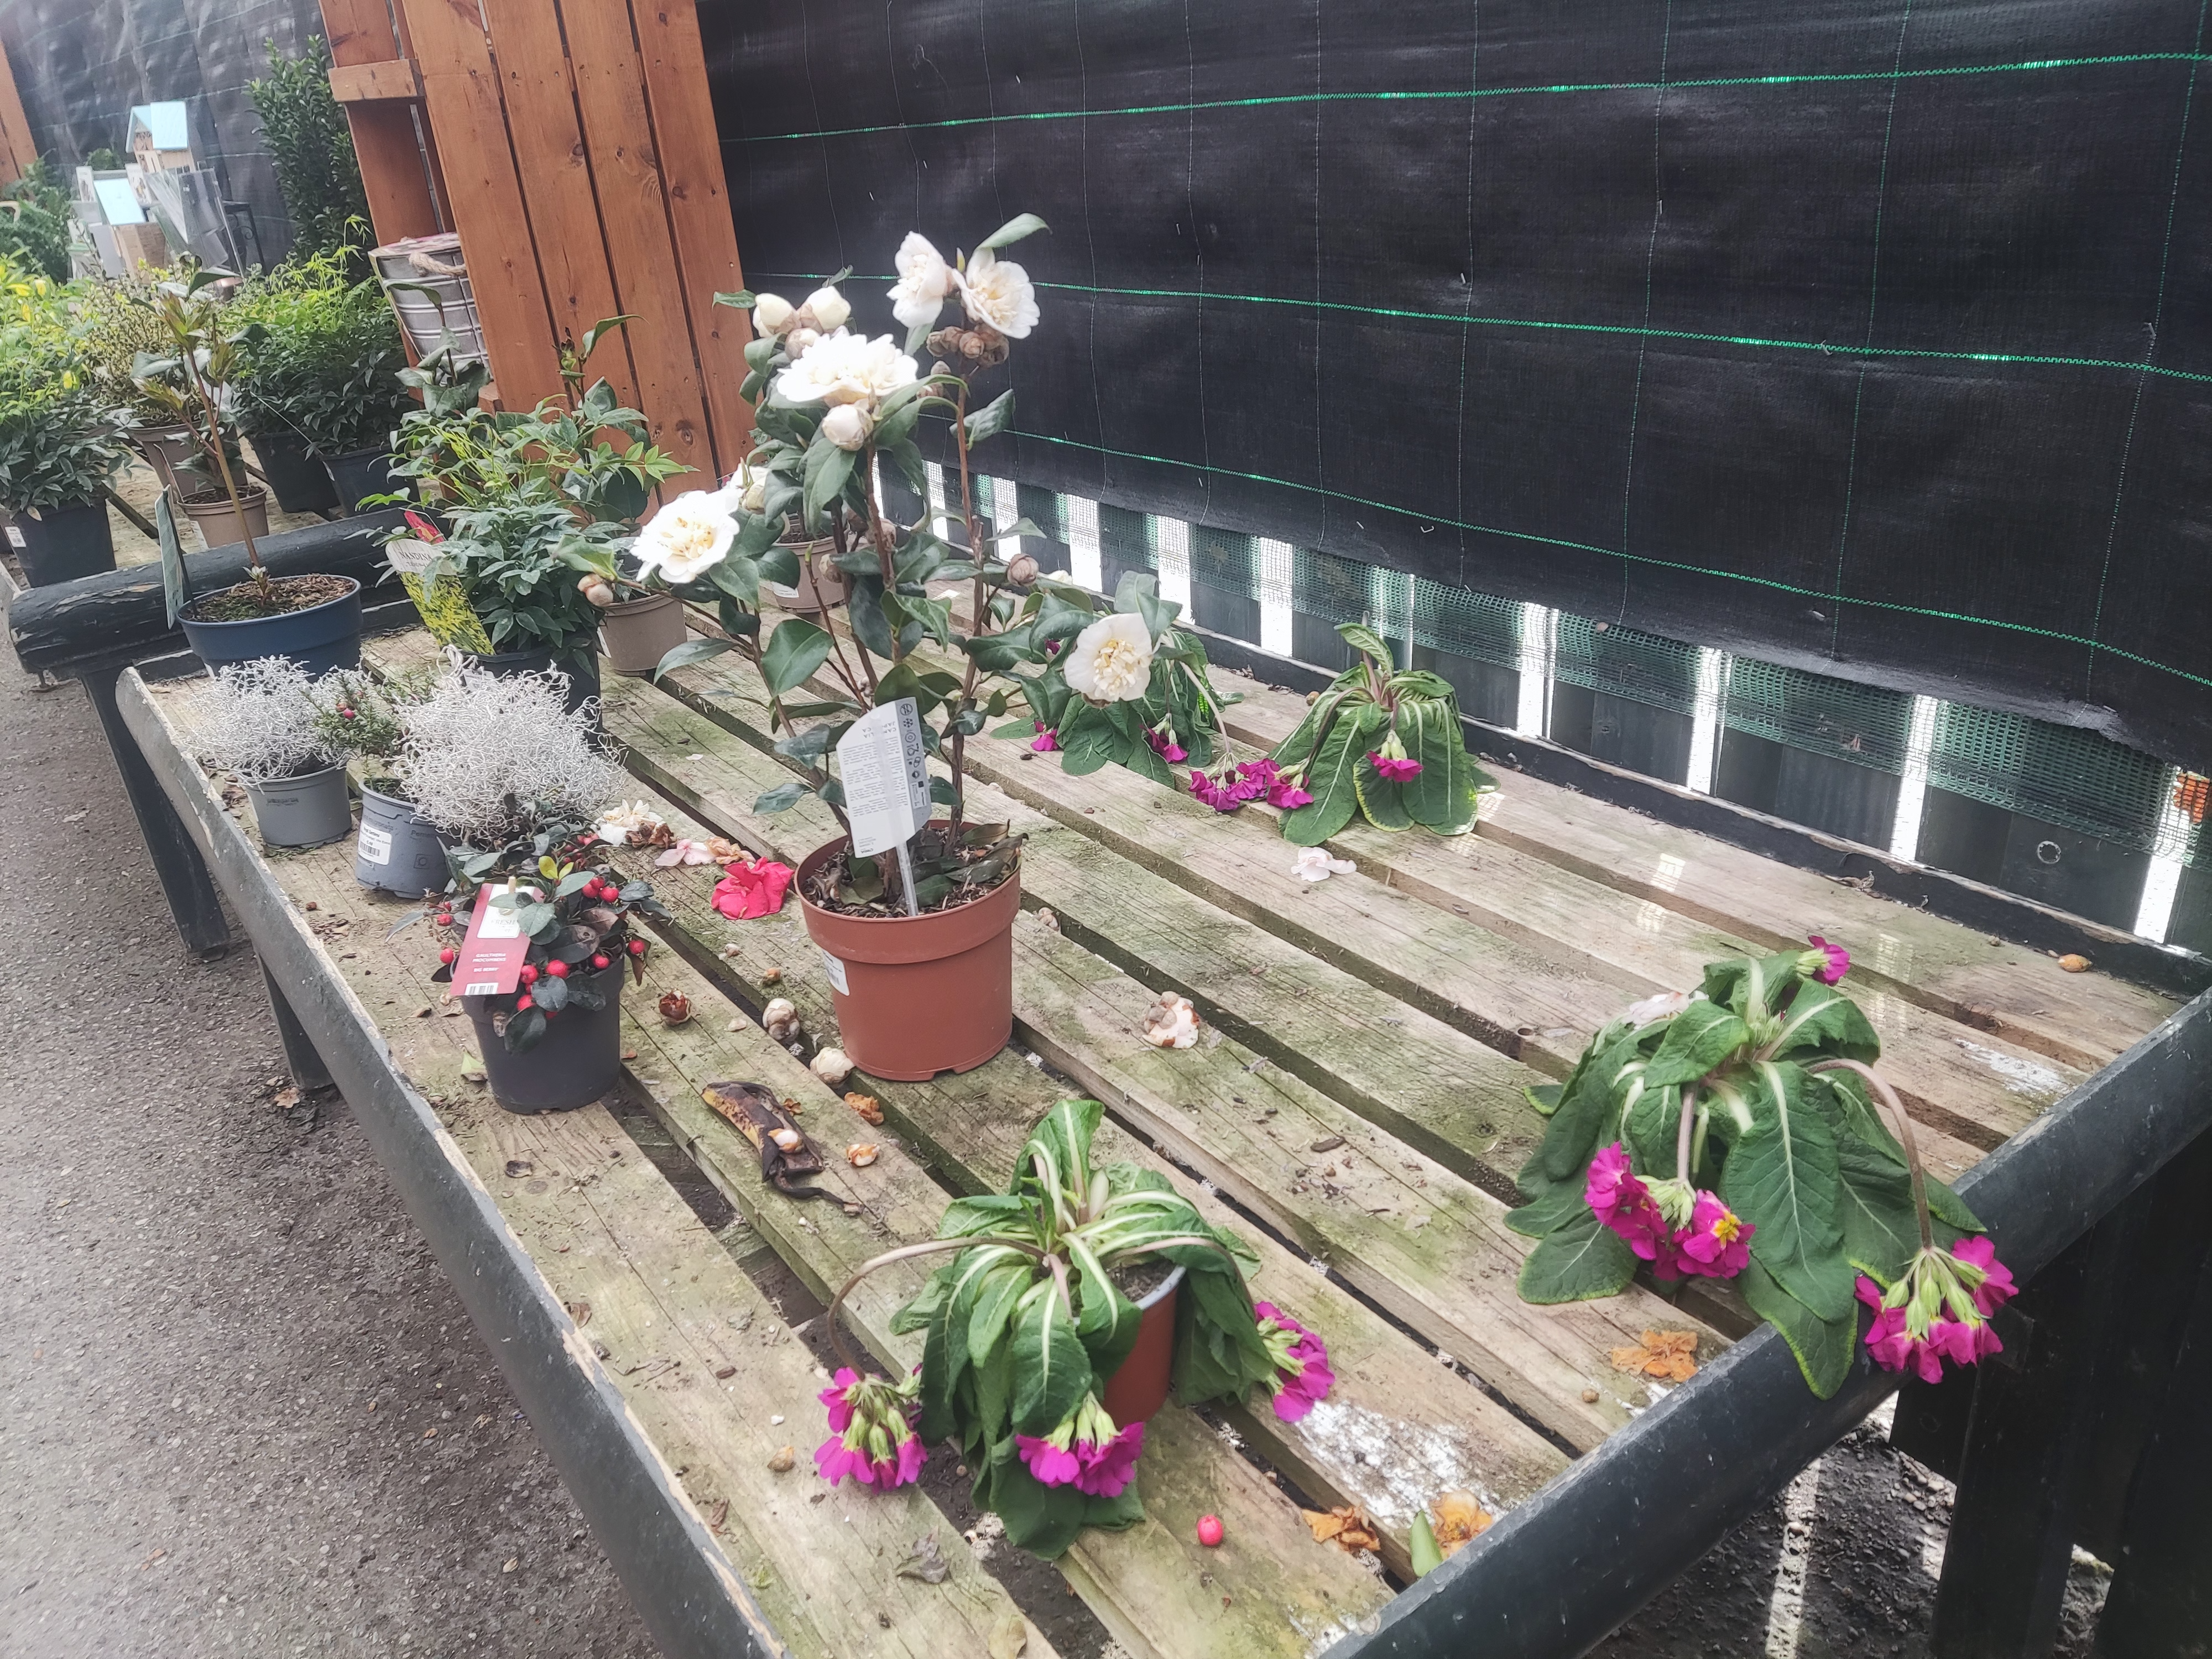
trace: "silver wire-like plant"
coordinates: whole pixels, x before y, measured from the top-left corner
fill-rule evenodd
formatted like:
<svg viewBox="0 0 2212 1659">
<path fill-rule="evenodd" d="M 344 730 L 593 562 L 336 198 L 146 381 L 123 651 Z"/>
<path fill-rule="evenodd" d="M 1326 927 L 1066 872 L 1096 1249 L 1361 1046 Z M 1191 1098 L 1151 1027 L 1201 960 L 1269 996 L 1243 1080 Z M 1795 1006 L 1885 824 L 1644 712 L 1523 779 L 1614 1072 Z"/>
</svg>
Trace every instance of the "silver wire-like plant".
<svg viewBox="0 0 2212 1659">
<path fill-rule="evenodd" d="M 206 764 L 258 785 L 328 766 L 337 758 L 316 730 L 317 709 L 310 696 L 314 682 L 292 658 L 273 656 L 223 666 L 191 698 L 184 715 L 197 755 Z"/>
<path fill-rule="evenodd" d="M 403 711 L 404 781 L 416 811 L 451 839 L 481 847 L 498 847 L 541 824 L 566 819 L 587 823 L 621 793 L 626 775 L 600 751 L 589 707 L 571 713 L 566 707 L 567 676 L 555 673 L 501 676 L 464 665 L 445 677 L 423 700 Z"/>
</svg>

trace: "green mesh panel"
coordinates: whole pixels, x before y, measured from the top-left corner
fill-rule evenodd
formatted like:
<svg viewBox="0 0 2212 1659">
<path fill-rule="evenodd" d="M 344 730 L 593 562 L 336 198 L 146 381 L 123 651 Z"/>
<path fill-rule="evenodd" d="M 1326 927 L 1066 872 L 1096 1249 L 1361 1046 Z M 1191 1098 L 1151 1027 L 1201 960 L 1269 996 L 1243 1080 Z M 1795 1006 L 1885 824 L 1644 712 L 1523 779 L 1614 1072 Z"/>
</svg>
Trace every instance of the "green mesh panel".
<svg viewBox="0 0 2212 1659">
<path fill-rule="evenodd" d="M 1311 550 L 1296 549 L 1292 556 L 1292 604 L 1296 610 L 1334 624 L 1347 621 L 1376 619 L 1371 582 L 1376 568 Z"/>
<path fill-rule="evenodd" d="M 1911 696 L 1744 658 L 1731 660 L 1723 708 L 1727 727 L 1770 740 L 1897 775 L 1904 769 L 1913 703 Z"/>
<path fill-rule="evenodd" d="M 1697 648 L 1614 623 L 1600 623 L 1562 614 L 1558 620 L 1554 677 L 1593 690 L 1687 714 L 1695 713 L 1698 660 Z"/>
<path fill-rule="evenodd" d="M 1929 784 L 2124 846 L 2177 856 L 2191 856 L 2190 847 L 2162 843 L 2158 830 L 2166 795 L 2168 769 L 2164 763 L 2090 732 L 2014 715 L 1948 703 L 1940 707 L 1929 773 Z"/>
<path fill-rule="evenodd" d="M 1469 659 L 1517 670 L 1521 660 L 1522 607 L 1518 603 L 1462 588 L 1450 587 L 1419 577 L 1414 580 L 1411 640 L 1413 644 Z"/>
</svg>

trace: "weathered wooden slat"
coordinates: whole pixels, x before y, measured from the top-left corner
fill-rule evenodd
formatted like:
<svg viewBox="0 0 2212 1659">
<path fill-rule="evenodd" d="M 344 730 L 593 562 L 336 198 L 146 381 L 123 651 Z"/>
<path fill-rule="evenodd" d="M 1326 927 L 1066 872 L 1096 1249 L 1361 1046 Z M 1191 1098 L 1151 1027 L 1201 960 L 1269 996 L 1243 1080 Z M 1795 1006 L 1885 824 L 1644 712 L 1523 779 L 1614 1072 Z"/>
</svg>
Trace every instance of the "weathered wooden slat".
<svg viewBox="0 0 2212 1659">
<path fill-rule="evenodd" d="M 1861 890 L 1527 775 L 1507 771 L 1501 777 L 1504 799 L 1486 813 L 1476 834 L 1771 949 L 1786 948 L 1815 932 L 1854 944 L 1856 971 L 1909 1002 L 2085 1071 L 2103 1066 L 2177 1008 L 2173 999 L 2098 972 L 2068 975 L 2046 957 Z M 1222 690 L 1244 694 L 1226 713 L 1231 734 L 1265 748 L 1280 741 L 1304 715 L 1304 699 L 1243 676 L 1216 671 Z"/>
<path fill-rule="evenodd" d="M 410 58 L 347 64 L 335 64 L 328 75 L 333 99 L 342 104 L 361 104 L 384 101 L 398 102 L 417 101 L 422 94 L 418 68 Z"/>
<path fill-rule="evenodd" d="M 1334 1267 L 1356 1289 L 1468 1364 L 1486 1382 L 1580 1448 L 1596 1443 L 1645 1402 L 1644 1389 L 1611 1369 L 1607 1355 L 1656 1322 L 1683 1316 L 1640 1289 L 1602 1303 L 1540 1310 L 1521 1302 L 1511 1282 L 1530 1242 L 1504 1229 L 1501 1202 L 1230 1041 L 1176 1054 L 1148 1048 L 1139 1034 L 1150 990 L 1052 932 L 1027 920 L 1017 927 L 1016 1014 L 1027 1042 L 1175 1157 Z M 692 732 L 693 751 L 648 753 L 633 744 L 631 766 L 707 822 L 770 845 L 789 863 L 825 835 L 805 819 L 756 817 L 750 800 L 782 772 L 752 746 L 718 728 Z"/>
</svg>

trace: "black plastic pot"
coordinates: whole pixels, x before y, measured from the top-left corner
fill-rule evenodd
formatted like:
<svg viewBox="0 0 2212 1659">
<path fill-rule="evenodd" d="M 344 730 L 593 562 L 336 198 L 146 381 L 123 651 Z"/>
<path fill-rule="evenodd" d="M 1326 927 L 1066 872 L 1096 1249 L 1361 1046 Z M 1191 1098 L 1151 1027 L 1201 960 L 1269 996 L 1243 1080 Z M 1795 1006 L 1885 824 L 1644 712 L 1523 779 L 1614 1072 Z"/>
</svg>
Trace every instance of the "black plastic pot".
<svg viewBox="0 0 2212 1659">
<path fill-rule="evenodd" d="M 12 521 L 23 544 L 16 550 L 29 586 L 46 586 L 114 569 L 117 564 L 106 501 L 98 500 L 81 505 L 19 513 Z"/>
<path fill-rule="evenodd" d="M 188 605 L 178 619 L 188 642 L 210 668 L 276 655 L 288 657 L 299 663 L 312 677 L 337 667 L 351 668 L 359 665 L 362 618 L 359 582 L 348 577 L 349 592 L 314 605 L 275 616 L 234 621 L 196 621 Z"/>
<path fill-rule="evenodd" d="M 620 958 L 586 980 L 604 999 L 605 1007 L 594 1012 L 573 1005 L 550 1018 L 544 1035 L 532 1048 L 520 1054 L 509 1052 L 493 1023 L 492 1006 L 507 999 L 463 996 L 462 1005 L 473 1023 L 489 1087 L 497 1103 L 508 1112 L 526 1115 L 578 1109 L 600 1098 L 615 1086 L 621 1071 L 620 997 L 627 966 Z"/>
<path fill-rule="evenodd" d="M 573 658 L 557 657 L 550 650 L 538 649 L 470 656 L 470 663 L 497 676 L 514 676 L 553 672 L 568 677 L 568 709 L 574 712 L 600 694 L 601 682 L 596 653 L 587 659 L 581 668 Z"/>
<path fill-rule="evenodd" d="M 452 878 L 443 845 L 434 826 L 415 811 L 410 803 L 364 783 L 362 787 L 362 814 L 356 844 L 355 877 L 362 885 L 410 899 L 444 890 Z"/>
<path fill-rule="evenodd" d="M 320 513 L 336 509 L 339 500 L 330 472 L 309 450 L 305 441 L 294 432 L 282 431 L 253 436 L 252 445 L 262 471 L 282 510 L 292 514 Z"/>
<path fill-rule="evenodd" d="M 384 449 L 371 449 L 339 455 L 324 455 L 320 459 L 329 472 L 338 501 L 347 513 L 356 512 L 363 497 L 387 492 L 391 487 L 389 467 L 391 457 Z"/>
</svg>

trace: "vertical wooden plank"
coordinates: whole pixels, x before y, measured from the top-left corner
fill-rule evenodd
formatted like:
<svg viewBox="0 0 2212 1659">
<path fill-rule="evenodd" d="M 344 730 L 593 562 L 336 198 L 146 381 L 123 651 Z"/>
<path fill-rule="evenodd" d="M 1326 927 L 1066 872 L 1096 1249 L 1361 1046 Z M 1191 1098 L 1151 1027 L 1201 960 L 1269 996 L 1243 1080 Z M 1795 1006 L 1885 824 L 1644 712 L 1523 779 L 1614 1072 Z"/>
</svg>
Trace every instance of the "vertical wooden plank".
<svg viewBox="0 0 2212 1659">
<path fill-rule="evenodd" d="M 11 183 L 35 161 L 38 153 L 3 47 L 0 47 L 0 183 Z"/>
<path fill-rule="evenodd" d="M 434 135 L 426 112 L 418 108 L 415 112 L 415 129 L 427 169 L 433 203 L 441 231 L 452 229 L 450 201 Z M 385 0 L 392 27 L 396 30 L 399 56 L 411 60 L 417 57 L 404 9 L 399 0 Z"/>
<path fill-rule="evenodd" d="M 556 329 L 578 343 L 594 323 L 617 313 L 615 279 L 599 215 L 555 0 L 483 0 L 519 173 L 538 254 L 538 264 Z M 606 377 L 627 404 L 636 403 L 637 389 L 626 338 L 619 333 L 595 352 L 590 373 Z"/>
<path fill-rule="evenodd" d="M 637 404 L 651 422 L 653 441 L 702 476 L 681 481 L 677 489 L 710 482 L 715 466 L 689 317 L 680 292 L 682 277 L 674 246 L 629 9 L 617 0 L 570 0 L 562 10 L 582 125 L 621 308 L 636 318 L 629 326 L 629 346 L 637 380 Z"/>
<path fill-rule="evenodd" d="M 424 82 L 426 112 L 443 161 L 452 221 L 461 239 L 501 403 L 509 409 L 526 408 L 561 389 L 555 332 L 538 265 L 531 224 L 513 155 L 496 74 L 474 0 L 459 10 L 448 0 L 399 0 Z"/>
<path fill-rule="evenodd" d="M 378 241 L 434 234 L 440 228 L 410 106 L 403 103 L 347 104 L 346 113 Z M 387 62 L 403 56 L 385 0 L 321 0 L 321 10 L 334 67 Z"/>
<path fill-rule="evenodd" d="M 712 305 L 712 294 L 744 287 L 739 251 L 703 60 L 695 0 L 633 0 L 632 6 L 663 182 L 680 269 L 682 297 L 690 317 L 719 473 L 731 473 L 751 447 L 751 409 L 738 394 L 746 373 L 742 351 L 750 337 L 750 313 Z"/>
</svg>

